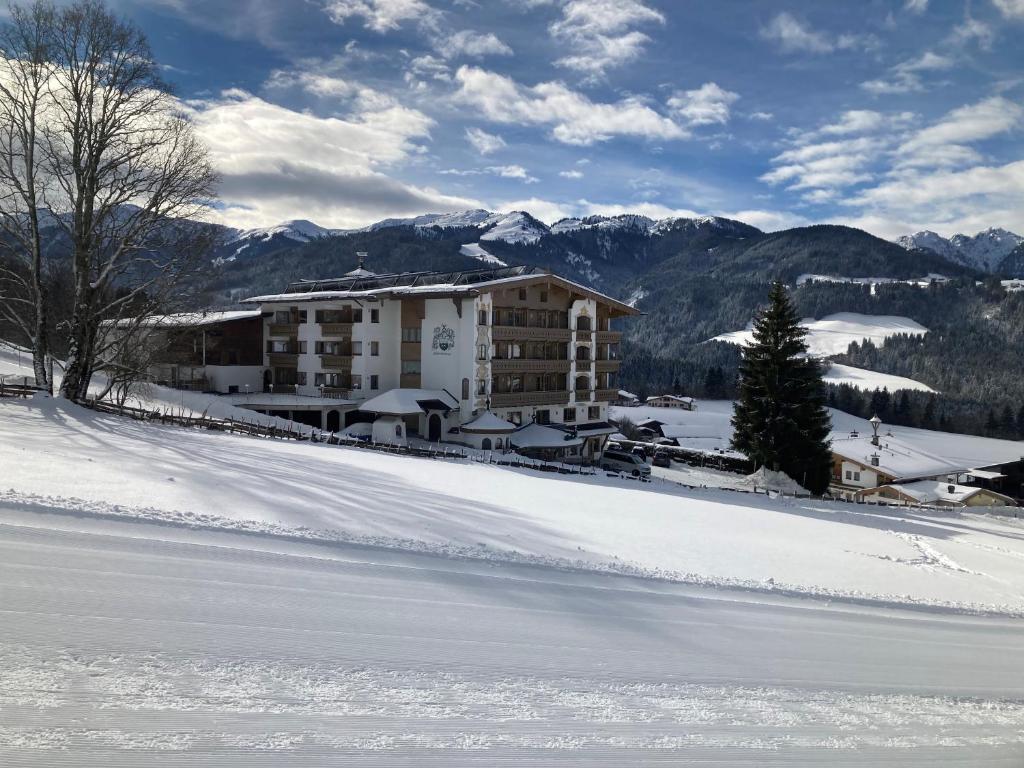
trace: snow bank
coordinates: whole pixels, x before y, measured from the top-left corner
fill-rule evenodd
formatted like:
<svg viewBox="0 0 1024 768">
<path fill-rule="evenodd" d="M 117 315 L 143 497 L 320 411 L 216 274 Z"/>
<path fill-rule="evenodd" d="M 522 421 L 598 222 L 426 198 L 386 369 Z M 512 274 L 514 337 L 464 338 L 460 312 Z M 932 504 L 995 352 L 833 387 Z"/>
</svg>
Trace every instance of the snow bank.
<svg viewBox="0 0 1024 768">
<path fill-rule="evenodd" d="M 783 472 L 770 470 L 765 467 L 762 467 L 753 473 L 744 477 L 737 485 L 751 489 L 778 491 L 777 492 L 796 495 L 797 494 L 809 496 L 809 492 L 798 483 Z"/>
<path fill-rule="evenodd" d="M 864 391 L 873 391 L 877 389 L 887 389 L 891 392 L 903 389 L 927 392 L 934 392 L 935 390 L 923 383 L 907 377 L 881 373 L 869 370 L 836 363 L 830 363 L 824 373 L 823 378 L 825 382 L 836 385 L 846 384 Z"/>
</svg>

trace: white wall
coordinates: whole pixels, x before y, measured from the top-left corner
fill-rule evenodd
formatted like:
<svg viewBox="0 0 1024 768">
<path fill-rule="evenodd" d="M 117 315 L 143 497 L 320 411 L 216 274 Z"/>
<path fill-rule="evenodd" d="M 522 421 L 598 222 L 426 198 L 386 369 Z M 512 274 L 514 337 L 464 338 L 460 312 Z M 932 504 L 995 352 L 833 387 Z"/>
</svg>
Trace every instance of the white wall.
<svg viewBox="0 0 1024 768">
<path fill-rule="evenodd" d="M 468 419 L 473 407 L 473 380 L 475 373 L 476 322 L 474 299 L 459 299 L 462 307 L 462 318 L 458 313 L 455 303 L 450 299 L 426 299 L 425 304 L 425 317 L 422 322 L 421 369 L 421 386 L 425 389 L 446 390 L 459 400 L 464 421 Z M 440 344 L 443 340 L 439 336 L 444 328 L 454 332 L 454 346 L 447 350 L 441 349 Z M 461 400 L 463 378 L 470 379 L 470 399 Z M 438 347 L 434 346 L 437 335 Z"/>
<path fill-rule="evenodd" d="M 211 383 L 213 389 L 221 393 L 228 393 L 231 386 L 237 386 L 239 393 L 245 394 L 247 384 L 251 393 L 262 392 L 264 366 L 223 366 L 207 365 L 205 369 L 205 373 Z"/>
</svg>

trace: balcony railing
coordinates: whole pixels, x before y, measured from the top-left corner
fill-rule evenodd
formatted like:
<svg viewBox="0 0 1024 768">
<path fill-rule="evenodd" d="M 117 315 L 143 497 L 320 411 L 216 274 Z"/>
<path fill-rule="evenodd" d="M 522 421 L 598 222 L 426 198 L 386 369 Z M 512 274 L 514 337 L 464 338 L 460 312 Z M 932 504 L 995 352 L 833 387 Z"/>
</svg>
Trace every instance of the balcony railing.
<svg viewBox="0 0 1024 768">
<path fill-rule="evenodd" d="M 292 384 L 275 384 L 273 385 L 268 385 L 267 391 L 276 394 L 296 394 L 296 385 Z"/>
<path fill-rule="evenodd" d="M 295 337 L 298 333 L 298 324 L 296 323 L 285 324 L 277 323 L 269 324 L 268 335 L 273 336 L 286 336 Z"/>
<path fill-rule="evenodd" d="M 598 402 L 610 402 L 615 400 L 619 397 L 617 389 L 599 389 L 595 391 L 594 400 Z"/>
<path fill-rule="evenodd" d="M 594 361 L 590 359 L 582 359 L 576 358 L 575 362 L 577 370 L 584 369 L 589 370 L 592 365 Z"/>
<path fill-rule="evenodd" d="M 268 353 L 269 363 L 270 367 L 278 367 L 295 368 L 297 365 L 298 357 L 298 353 L 274 352 Z"/>
<path fill-rule="evenodd" d="M 320 330 L 322 336 L 351 336 L 353 328 L 353 323 L 349 322 L 325 322 L 319 324 Z"/>
<path fill-rule="evenodd" d="M 597 343 L 620 343 L 622 336 L 622 331 L 597 331 Z"/>
<path fill-rule="evenodd" d="M 570 369 L 570 360 L 547 360 L 513 359 L 496 358 L 491 360 L 491 369 L 493 374 L 506 373 L 534 373 L 538 374 L 551 373 L 568 373 Z"/>
<path fill-rule="evenodd" d="M 570 393 L 566 390 L 556 390 L 552 391 L 507 393 L 493 393 L 490 397 L 492 407 L 500 407 L 554 405 L 566 404 Z"/>
<path fill-rule="evenodd" d="M 574 390 L 574 397 L 576 401 L 588 402 L 592 399 L 592 395 L 594 391 L 588 388 L 589 389 L 578 389 Z"/>
<path fill-rule="evenodd" d="M 492 331 L 492 337 L 495 341 L 508 340 L 526 341 L 531 340 L 560 341 L 567 342 L 571 340 L 571 330 L 564 328 L 544 328 L 513 326 L 493 326 Z"/>
<path fill-rule="evenodd" d="M 322 397 L 336 399 L 350 399 L 351 395 L 351 390 L 347 388 L 323 386 L 320 390 L 320 394 Z"/>
<path fill-rule="evenodd" d="M 319 354 L 322 369 L 346 369 L 351 367 L 353 358 L 349 355 L 325 354 Z"/>
<path fill-rule="evenodd" d="M 606 373 L 619 371 L 621 367 L 621 360 L 598 360 L 596 363 L 596 371 L 599 373 Z"/>
</svg>

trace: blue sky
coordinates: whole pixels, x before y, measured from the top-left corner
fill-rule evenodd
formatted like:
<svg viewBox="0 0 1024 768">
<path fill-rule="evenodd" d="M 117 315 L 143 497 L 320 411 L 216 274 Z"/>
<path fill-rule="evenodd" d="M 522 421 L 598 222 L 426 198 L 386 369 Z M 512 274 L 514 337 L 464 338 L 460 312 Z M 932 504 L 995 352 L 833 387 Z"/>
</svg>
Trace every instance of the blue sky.
<svg viewBox="0 0 1024 768">
<path fill-rule="evenodd" d="M 946 235 L 998 225 L 1024 232 L 1024 45 L 1024 0 L 862 0 L 858 2 L 778 2 L 621 0 L 118 0 L 114 7 L 140 24 L 207 143 L 223 176 L 223 218 L 236 226 L 261 226 L 296 217 L 335 227 L 359 226 L 382 218 L 467 208 L 524 209 L 549 222 L 562 216 L 630 211 L 659 216 L 694 213 L 728 214 L 767 229 L 824 221 L 850 223 L 886 237 L 929 227 Z"/>
</svg>

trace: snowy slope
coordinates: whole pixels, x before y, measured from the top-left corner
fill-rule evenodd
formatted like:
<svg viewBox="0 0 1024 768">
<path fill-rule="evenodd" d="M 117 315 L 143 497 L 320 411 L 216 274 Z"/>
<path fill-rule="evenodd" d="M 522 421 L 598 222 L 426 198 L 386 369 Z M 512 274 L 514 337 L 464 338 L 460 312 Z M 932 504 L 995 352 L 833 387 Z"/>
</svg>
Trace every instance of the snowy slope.
<svg viewBox="0 0 1024 768">
<path fill-rule="evenodd" d="M 724 492 L 681 492 L 670 486 L 645 486 L 610 478 L 571 478 L 476 465 L 398 457 L 357 449 L 267 441 L 154 426 L 95 414 L 58 402 L 0 403 L 0 462 L 4 467 L 8 498 L 48 497 L 150 510 L 161 520 L 200 515 L 252 530 L 324 531 L 331 539 L 486 559 L 565 564 L 596 570 L 667 576 L 684 581 L 757 587 L 767 581 L 803 594 L 872 595 L 884 600 L 988 605 L 1024 611 L 1024 576 L 1014 555 L 998 556 L 969 543 L 992 544 L 1002 523 L 981 523 L 977 534 L 949 539 L 946 517 L 911 526 L 948 559 L 962 564 L 966 571 L 935 572 L 905 566 L 916 550 L 892 531 L 904 530 L 897 513 L 867 519 L 839 504 L 780 502 Z"/>
<path fill-rule="evenodd" d="M 929 329 L 908 318 L 896 316 L 870 315 L 844 312 L 826 316 L 818 321 L 810 317 L 801 322 L 808 331 L 807 342 L 810 354 L 817 356 L 828 356 L 845 353 L 850 343 L 868 339 L 878 346 L 882 345 L 888 337 L 898 334 L 924 335 Z M 721 334 L 711 339 L 746 346 L 752 341 L 752 331 L 750 326 L 745 330 Z"/>
<path fill-rule="evenodd" d="M 478 260 L 487 264 L 499 266 L 507 266 L 506 262 L 489 253 L 478 243 L 463 244 L 460 248 L 460 253 Z"/>
<path fill-rule="evenodd" d="M 546 225 L 524 212 L 517 211 L 505 214 L 495 214 L 481 222 L 480 227 L 488 230 L 479 238 L 484 241 L 491 240 L 499 240 L 512 243 L 534 243 L 549 231 Z"/>
<path fill-rule="evenodd" d="M 828 368 L 824 373 L 823 378 L 826 382 L 835 385 L 846 384 L 864 391 L 873 391 L 877 389 L 887 389 L 891 392 L 898 390 L 914 390 L 926 392 L 935 392 L 932 388 L 911 378 L 877 372 L 837 363 L 829 363 Z"/>
<path fill-rule="evenodd" d="M 270 227 L 241 231 L 234 240 L 241 241 L 253 239 L 266 240 L 276 235 L 280 235 L 294 241 L 302 243 L 343 233 L 345 230 L 327 229 L 307 220 L 292 220 Z"/>
<path fill-rule="evenodd" d="M 517 768 L 710 764 L 726 766 L 1011 766 L 1024 755 L 1020 724 L 1024 716 L 1024 638 L 1019 621 L 894 611 L 538 568 L 490 565 L 267 536 L 102 519 L 60 504 L 5 504 L 0 529 L 0 581 L 4 586 L 4 618 L 0 630 L 0 764 L 15 766 L 110 768 L 169 766 L 237 767 L 418 766 Z"/>
<path fill-rule="evenodd" d="M 930 250 L 952 261 L 989 272 L 995 272 L 1007 256 L 1016 248 L 1024 242 L 1024 237 L 1000 228 L 990 228 L 971 236 L 958 233 L 947 239 L 934 232 L 926 230 L 907 236 L 902 236 L 895 241 L 906 249 L 919 248 Z"/>
</svg>

